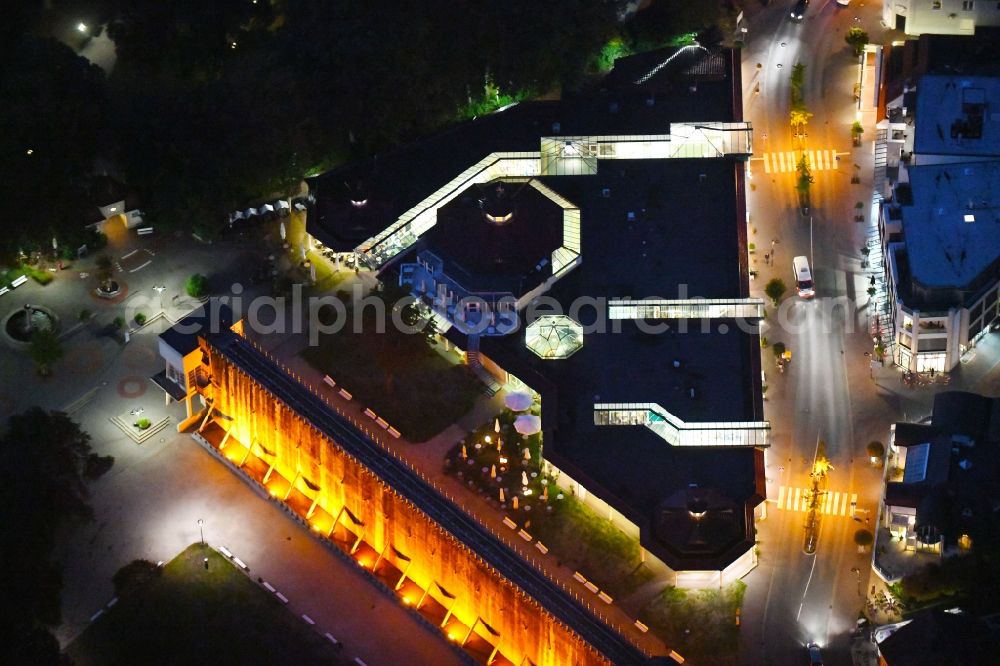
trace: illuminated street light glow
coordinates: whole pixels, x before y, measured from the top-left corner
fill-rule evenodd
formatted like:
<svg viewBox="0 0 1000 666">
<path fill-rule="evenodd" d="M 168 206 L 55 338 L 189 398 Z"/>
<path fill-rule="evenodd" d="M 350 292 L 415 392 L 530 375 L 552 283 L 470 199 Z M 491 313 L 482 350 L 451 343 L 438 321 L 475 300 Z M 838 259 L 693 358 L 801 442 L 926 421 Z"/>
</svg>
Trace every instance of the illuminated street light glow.
<svg viewBox="0 0 1000 666">
<path fill-rule="evenodd" d="M 77 30 L 81 33 L 85 33 L 88 31 L 88 27 L 85 23 L 81 22 L 76 25 Z"/>
</svg>

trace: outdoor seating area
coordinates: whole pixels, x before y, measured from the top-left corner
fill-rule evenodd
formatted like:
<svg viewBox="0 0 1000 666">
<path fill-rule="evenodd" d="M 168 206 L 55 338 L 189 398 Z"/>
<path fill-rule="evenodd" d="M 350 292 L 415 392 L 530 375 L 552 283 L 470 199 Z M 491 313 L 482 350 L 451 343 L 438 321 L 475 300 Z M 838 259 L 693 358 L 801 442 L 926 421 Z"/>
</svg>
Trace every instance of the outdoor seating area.
<svg viewBox="0 0 1000 666">
<path fill-rule="evenodd" d="M 522 434 L 517 427 L 519 418 L 524 424 L 524 417 L 507 408 L 491 422 L 485 424 L 470 434 L 449 451 L 444 461 L 447 471 L 463 482 L 469 489 L 487 497 L 492 504 L 519 517 L 529 525 L 543 519 L 544 515 L 552 513 L 556 504 L 565 498 L 563 494 L 541 471 L 541 433 Z"/>
</svg>

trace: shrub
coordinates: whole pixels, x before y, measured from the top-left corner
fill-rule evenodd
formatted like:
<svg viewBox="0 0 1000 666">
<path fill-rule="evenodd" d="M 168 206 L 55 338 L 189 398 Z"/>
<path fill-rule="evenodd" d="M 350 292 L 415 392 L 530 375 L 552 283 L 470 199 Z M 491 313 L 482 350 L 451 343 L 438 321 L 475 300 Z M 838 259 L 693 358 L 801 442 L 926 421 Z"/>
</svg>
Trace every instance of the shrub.
<svg viewBox="0 0 1000 666">
<path fill-rule="evenodd" d="M 102 456 L 95 454 L 91 454 L 86 458 L 84 473 L 84 477 L 91 480 L 98 478 L 111 469 L 115 461 L 114 456 Z"/>
<path fill-rule="evenodd" d="M 885 452 L 885 447 L 880 441 L 872 441 L 867 444 L 866 449 L 868 455 L 873 458 L 883 459 Z"/>
<path fill-rule="evenodd" d="M 151 421 L 147 418 L 143 417 L 138 419 L 133 425 L 141 430 L 147 430 L 151 425 Z"/>
<path fill-rule="evenodd" d="M 80 310 L 78 317 L 79 321 L 84 322 L 88 321 L 92 316 L 93 313 L 88 309 L 85 308 Z"/>
<path fill-rule="evenodd" d="M 784 343 L 779 341 L 774 343 L 771 348 L 773 353 L 776 358 L 780 358 L 786 351 L 786 347 Z"/>
<path fill-rule="evenodd" d="M 136 324 L 140 326 L 144 325 L 147 319 L 146 315 L 140 312 L 135 315 L 134 320 Z"/>
<path fill-rule="evenodd" d="M 777 306 L 780 300 L 787 290 L 787 288 L 783 280 L 779 278 L 774 278 L 769 281 L 765 287 L 765 294 L 771 299 L 773 304 Z"/>
<path fill-rule="evenodd" d="M 854 56 L 860 56 L 863 52 L 865 47 L 870 41 L 868 33 L 861 28 L 856 26 L 849 29 L 845 36 L 844 40 L 853 50 Z"/>
<path fill-rule="evenodd" d="M 113 576 L 113 583 L 116 595 L 124 598 L 149 582 L 161 576 L 162 570 L 153 562 L 142 559 L 137 559 L 119 569 Z"/>
<path fill-rule="evenodd" d="M 859 546 L 864 546 L 862 547 L 870 546 L 874 541 L 874 536 L 868 529 L 858 529 L 854 535 L 854 542 Z"/>
<path fill-rule="evenodd" d="M 187 278 L 185 285 L 186 293 L 190 296 L 196 298 L 201 298 L 207 293 L 208 287 L 208 280 L 204 275 L 198 274 L 194 274 Z"/>
<path fill-rule="evenodd" d="M 116 329 L 121 329 L 125 324 L 125 320 L 122 316 L 118 316 L 113 320 L 113 324 Z"/>
</svg>

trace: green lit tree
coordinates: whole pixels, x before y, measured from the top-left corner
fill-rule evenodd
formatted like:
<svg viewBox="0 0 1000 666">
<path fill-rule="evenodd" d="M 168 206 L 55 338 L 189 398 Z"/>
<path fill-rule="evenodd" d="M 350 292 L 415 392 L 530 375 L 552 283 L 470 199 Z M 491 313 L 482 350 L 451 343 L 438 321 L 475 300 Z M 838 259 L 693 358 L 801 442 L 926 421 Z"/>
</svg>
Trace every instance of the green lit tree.
<svg viewBox="0 0 1000 666">
<path fill-rule="evenodd" d="M 32 332 L 28 348 L 28 354 L 34 362 L 40 375 L 47 376 L 51 374 L 51 366 L 63 357 L 64 351 L 60 341 L 56 333 L 49 329 L 40 329 Z"/>
<path fill-rule="evenodd" d="M 855 26 L 849 29 L 844 38 L 845 42 L 852 48 L 854 56 L 860 56 L 863 52 L 866 46 L 870 41 L 868 33 L 860 27 Z"/>
<path fill-rule="evenodd" d="M 772 303 L 776 306 L 787 290 L 787 287 L 783 280 L 779 278 L 772 278 L 766 285 L 764 290 L 766 295 L 771 299 Z"/>
</svg>

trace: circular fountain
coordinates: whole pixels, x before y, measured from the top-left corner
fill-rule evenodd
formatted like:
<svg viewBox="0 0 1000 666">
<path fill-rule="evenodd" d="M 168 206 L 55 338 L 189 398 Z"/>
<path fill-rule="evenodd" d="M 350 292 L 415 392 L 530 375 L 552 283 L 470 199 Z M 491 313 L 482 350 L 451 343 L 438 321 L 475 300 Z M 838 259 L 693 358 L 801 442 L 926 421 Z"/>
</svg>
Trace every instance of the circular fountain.
<svg viewBox="0 0 1000 666">
<path fill-rule="evenodd" d="M 2 330 L 7 343 L 16 348 L 24 348 L 29 344 L 33 335 L 39 331 L 51 331 L 58 334 L 59 328 L 59 319 L 53 311 L 43 306 L 31 304 L 25 304 L 24 306 L 8 314 L 4 319 Z"/>
</svg>

